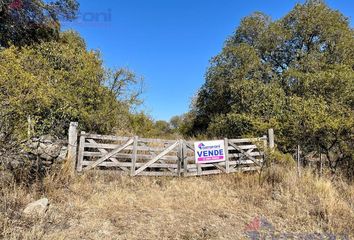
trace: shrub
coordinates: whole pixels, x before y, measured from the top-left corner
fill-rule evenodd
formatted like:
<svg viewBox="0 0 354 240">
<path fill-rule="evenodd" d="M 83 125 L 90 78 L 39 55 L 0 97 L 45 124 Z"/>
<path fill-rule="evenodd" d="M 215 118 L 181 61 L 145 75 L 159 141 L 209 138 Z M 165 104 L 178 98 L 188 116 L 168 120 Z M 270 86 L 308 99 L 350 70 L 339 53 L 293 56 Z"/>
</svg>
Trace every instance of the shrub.
<svg viewBox="0 0 354 240">
<path fill-rule="evenodd" d="M 64 136 L 70 121 L 77 121 L 83 129 L 102 133 L 113 132 L 118 129 L 127 127 L 129 120 L 128 116 L 131 105 L 136 103 L 137 92 L 131 88 L 137 82 L 135 75 L 126 70 L 121 69 L 116 72 L 106 72 L 102 65 L 102 61 L 98 52 L 86 50 L 85 42 L 75 32 L 63 32 L 59 42 L 52 41 L 21 48 L 11 47 L 0 52 L 0 132 L 5 140 L 10 138 L 21 139 L 27 138 L 27 120 L 29 116 L 33 122 L 35 134 L 53 134 L 59 136 Z"/>
</svg>

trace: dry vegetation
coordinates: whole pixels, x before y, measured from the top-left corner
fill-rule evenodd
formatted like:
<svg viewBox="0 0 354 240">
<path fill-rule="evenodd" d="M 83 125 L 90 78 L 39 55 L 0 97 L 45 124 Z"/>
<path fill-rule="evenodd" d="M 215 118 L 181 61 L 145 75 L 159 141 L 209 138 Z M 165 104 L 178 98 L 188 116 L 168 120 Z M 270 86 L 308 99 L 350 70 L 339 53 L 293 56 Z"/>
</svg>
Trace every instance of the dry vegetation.
<svg viewBox="0 0 354 240">
<path fill-rule="evenodd" d="M 2 181 L 0 215 L 0 238 L 11 239 L 246 239 L 245 226 L 257 216 L 267 219 L 279 233 L 294 232 L 298 233 L 331 232 L 336 234 L 345 233 L 354 238 L 354 186 L 337 179 L 331 181 L 316 177 L 308 171 L 299 179 L 294 171 L 285 170 L 281 168 L 266 173 L 261 187 L 257 174 L 236 174 L 189 178 L 164 178 L 119 176 L 114 174 L 101 174 L 94 172 L 73 178 L 61 171 L 59 175 L 48 176 L 41 184 L 32 185 L 31 188 L 18 186 Z M 49 209 L 44 217 L 27 217 L 20 211 L 30 202 L 44 196 L 51 200 Z"/>
</svg>

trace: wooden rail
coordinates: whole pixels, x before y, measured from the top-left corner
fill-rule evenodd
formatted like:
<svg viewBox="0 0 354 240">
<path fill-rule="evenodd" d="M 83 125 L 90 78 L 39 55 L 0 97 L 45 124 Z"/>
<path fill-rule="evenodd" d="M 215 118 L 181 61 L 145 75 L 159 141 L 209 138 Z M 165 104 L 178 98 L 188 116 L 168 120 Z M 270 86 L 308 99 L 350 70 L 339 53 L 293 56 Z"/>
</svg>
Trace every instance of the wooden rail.
<svg viewBox="0 0 354 240">
<path fill-rule="evenodd" d="M 77 153 L 71 148 L 71 157 L 77 157 L 76 168 L 77 172 L 88 171 L 94 168 L 105 170 L 114 170 L 132 176 L 197 176 L 213 174 L 249 171 L 258 171 L 263 163 L 265 149 L 270 145 L 274 145 L 274 137 L 269 137 L 265 136 L 258 138 L 228 139 L 224 139 L 225 147 L 225 161 L 216 163 L 196 163 L 194 153 L 194 142 L 183 140 L 169 140 L 132 137 L 101 135 L 82 132 L 76 136 L 69 136 L 70 142 L 74 142 L 79 136 L 79 141 Z M 71 127 L 70 132 L 77 134 Z M 267 139 L 273 141 L 269 144 Z M 77 126 L 77 123 L 70 126 Z"/>
</svg>

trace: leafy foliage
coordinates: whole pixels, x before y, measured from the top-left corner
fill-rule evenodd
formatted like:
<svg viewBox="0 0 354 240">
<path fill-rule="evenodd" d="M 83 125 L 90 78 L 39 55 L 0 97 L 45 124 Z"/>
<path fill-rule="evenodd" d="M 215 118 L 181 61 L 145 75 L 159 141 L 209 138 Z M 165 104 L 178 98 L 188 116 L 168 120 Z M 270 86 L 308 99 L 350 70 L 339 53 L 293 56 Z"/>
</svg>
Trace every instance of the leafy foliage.
<svg viewBox="0 0 354 240">
<path fill-rule="evenodd" d="M 177 128 L 176 130 L 173 126 L 172 121 L 168 122 L 163 120 L 159 120 L 155 121 L 147 114 L 143 112 L 132 114 L 131 114 L 130 118 L 131 128 L 130 132 L 135 134 L 141 137 L 164 138 L 167 139 L 174 139 L 178 137 Z"/>
<path fill-rule="evenodd" d="M 206 81 L 198 93 L 194 106 L 190 113 L 192 117 L 187 124 L 189 127 L 185 133 L 192 135 L 207 133 L 213 136 L 225 136 L 229 137 L 264 134 L 267 128 L 274 127 L 278 137 L 277 141 L 281 150 L 290 151 L 297 143 L 307 147 L 306 151 L 319 150 L 328 156 L 334 168 L 337 163 L 346 160 L 353 161 L 354 122 L 354 45 L 353 30 L 349 25 L 348 19 L 339 12 L 331 9 L 324 2 L 317 0 L 310 0 L 302 4 L 297 4 L 284 18 L 274 21 L 263 13 L 255 13 L 243 19 L 233 35 L 227 39 L 222 52 L 211 60 L 211 65 L 206 74 Z"/>
<path fill-rule="evenodd" d="M 78 121 L 83 129 L 102 133 L 113 132 L 119 129 L 129 126 L 130 107 L 137 101 L 137 92 L 130 87 L 139 81 L 126 69 L 107 73 L 102 66 L 102 62 L 98 53 L 93 51 L 87 51 L 84 41 L 74 32 L 63 32 L 59 41 L 52 41 L 26 47 L 19 48 L 13 46 L 0 52 L 0 133 L 7 138 L 14 137 L 22 139 L 27 135 L 27 117 L 30 116 L 35 122 L 35 128 L 36 134 L 50 133 L 60 136 L 65 136 L 65 132 L 70 121 Z"/>
<path fill-rule="evenodd" d="M 42 40 L 53 40 L 59 38 L 60 26 L 60 19 L 65 19 L 70 20 L 75 18 L 78 8 L 78 4 L 76 0 L 57 0 L 53 1 L 33 0 L 0 0 L 0 47 L 8 47 L 11 45 L 21 46 L 39 42 Z"/>
</svg>

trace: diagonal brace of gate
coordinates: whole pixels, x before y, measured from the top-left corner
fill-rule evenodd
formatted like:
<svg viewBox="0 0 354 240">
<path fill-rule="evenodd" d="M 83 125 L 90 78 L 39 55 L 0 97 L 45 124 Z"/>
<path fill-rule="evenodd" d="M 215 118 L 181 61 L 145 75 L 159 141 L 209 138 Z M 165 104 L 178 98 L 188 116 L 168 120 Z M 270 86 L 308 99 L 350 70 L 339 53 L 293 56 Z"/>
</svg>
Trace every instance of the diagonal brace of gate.
<svg viewBox="0 0 354 240">
<path fill-rule="evenodd" d="M 110 158 L 114 155 L 118 153 L 123 150 L 134 142 L 134 139 L 129 139 L 124 145 L 108 153 L 97 160 L 93 163 L 87 166 L 84 170 L 85 171 L 89 170 L 95 167 L 106 160 Z"/>
<path fill-rule="evenodd" d="M 172 150 L 179 144 L 180 144 L 180 141 L 177 141 L 159 154 L 142 166 L 138 169 L 136 170 L 134 175 L 137 175 L 143 171 L 152 164 L 158 160 Z"/>
<path fill-rule="evenodd" d="M 119 164 L 120 163 L 117 158 L 112 157 L 108 159 L 112 160 L 111 161 L 117 164 Z M 103 154 L 107 154 L 108 152 L 108 151 L 102 148 L 98 148 L 98 151 Z M 97 144 L 95 143 L 97 142 L 92 139 L 87 139 L 88 142 L 93 144 Z M 128 171 L 128 168 L 121 166 L 118 167 L 125 171 Z"/>
<path fill-rule="evenodd" d="M 245 151 L 241 148 L 235 144 L 229 142 L 229 146 L 230 145 L 239 151 L 246 156 L 257 165 L 260 166 L 260 164 L 259 164 L 257 159 L 256 159 L 247 152 Z"/>
</svg>

